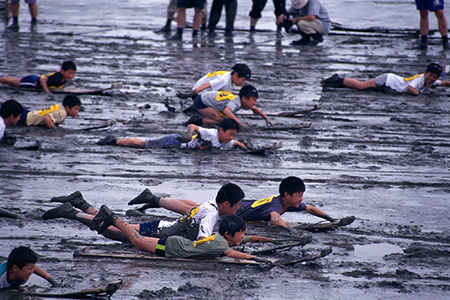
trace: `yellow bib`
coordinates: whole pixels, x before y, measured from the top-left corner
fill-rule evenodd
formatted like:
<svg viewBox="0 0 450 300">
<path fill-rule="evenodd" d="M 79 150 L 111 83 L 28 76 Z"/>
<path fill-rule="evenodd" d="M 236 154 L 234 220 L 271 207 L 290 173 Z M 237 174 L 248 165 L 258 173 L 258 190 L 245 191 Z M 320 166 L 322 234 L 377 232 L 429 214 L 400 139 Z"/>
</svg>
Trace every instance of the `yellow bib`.
<svg viewBox="0 0 450 300">
<path fill-rule="evenodd" d="M 47 107 L 42 109 L 38 112 L 39 116 L 44 116 L 52 112 L 59 110 L 60 106 L 59 104 L 55 104 L 57 105 L 53 105 L 49 107 Z"/>
<path fill-rule="evenodd" d="M 217 93 L 216 101 L 221 101 L 228 100 L 232 101 L 238 96 L 228 91 L 221 91 Z"/>
<path fill-rule="evenodd" d="M 212 235 L 206 238 L 196 241 L 195 240 L 193 244 L 194 246 L 195 247 L 200 244 L 210 241 L 215 240 L 216 234 L 215 234 L 213 235 Z"/>
<path fill-rule="evenodd" d="M 230 71 L 217 71 L 215 72 L 211 72 L 207 74 L 207 78 L 214 77 L 212 76 L 220 75 L 220 76 L 224 75 Z"/>
<path fill-rule="evenodd" d="M 403 79 L 407 82 L 410 81 L 416 78 L 421 76 L 421 74 L 417 74 L 419 75 L 415 75 L 411 77 L 405 78 Z"/>
<path fill-rule="evenodd" d="M 195 214 L 199 211 L 200 207 L 199 205 L 198 207 L 191 209 L 191 211 L 182 216 L 179 220 L 181 222 L 188 220 L 195 216 Z"/>
<path fill-rule="evenodd" d="M 253 208 L 272 202 L 272 200 L 276 197 L 278 196 L 272 196 L 270 197 L 265 198 L 258 200 L 254 201 L 251 206 Z"/>
</svg>

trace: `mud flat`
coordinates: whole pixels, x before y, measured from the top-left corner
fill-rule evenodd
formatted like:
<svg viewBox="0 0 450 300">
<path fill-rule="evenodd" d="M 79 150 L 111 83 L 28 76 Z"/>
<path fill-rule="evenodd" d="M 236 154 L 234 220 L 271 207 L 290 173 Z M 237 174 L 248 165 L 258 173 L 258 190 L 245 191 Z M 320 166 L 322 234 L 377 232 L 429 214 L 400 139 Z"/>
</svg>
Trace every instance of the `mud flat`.
<svg viewBox="0 0 450 300">
<path fill-rule="evenodd" d="M 214 39 L 203 38 L 193 41 L 187 28 L 184 42 L 174 43 L 153 32 L 164 23 L 166 1 L 156 1 L 151 10 L 145 1 L 126 3 L 52 1 L 42 1 L 38 32 L 29 33 L 25 5 L 21 12 L 21 28 L 18 33 L 2 32 L 0 74 L 16 75 L 39 74 L 55 70 L 64 59 L 74 59 L 79 67 L 73 85 L 85 87 L 108 87 L 112 82 L 123 81 L 126 85 L 107 96 L 82 96 L 84 111 L 54 131 L 37 128 L 7 128 L 10 134 L 19 137 L 16 147 L 31 145 L 39 139 L 42 148 L 34 151 L 0 148 L 0 207 L 22 217 L 18 219 L 0 218 L 0 257 L 3 261 L 11 249 L 21 244 L 30 244 L 41 256 L 40 265 L 63 282 L 63 289 L 99 286 L 120 278 L 124 283 L 112 299 L 281 299 L 431 299 L 447 299 L 450 288 L 448 199 L 450 134 L 448 90 L 436 89 L 429 94 L 417 96 L 320 88 L 320 80 L 337 72 L 348 77 L 366 79 L 389 71 L 411 76 L 433 61 L 446 65 L 449 53 L 441 51 L 438 38 L 433 40 L 427 53 L 415 49 L 417 40 L 413 36 L 335 31 L 317 48 L 298 48 L 288 45 L 296 36 L 288 34 L 277 41 L 274 31 L 260 31 L 253 35 L 237 30 L 233 39 L 225 39 L 221 31 Z M 304 200 L 336 217 L 354 215 L 358 218 L 350 226 L 332 231 L 313 233 L 313 241 L 304 247 L 268 255 L 279 258 L 297 256 L 331 246 L 334 253 L 321 259 L 292 266 L 263 269 L 254 266 L 190 265 L 109 259 L 81 259 L 72 257 L 74 251 L 86 247 L 117 250 L 133 248 L 107 240 L 74 221 L 64 220 L 42 221 L 41 214 L 56 205 L 49 198 L 81 190 L 88 201 L 96 205 L 107 204 L 131 222 L 141 222 L 152 218 L 177 216 L 162 210 L 148 210 L 146 215 L 127 214 L 129 200 L 147 187 L 157 193 L 204 202 L 213 198 L 221 184 L 231 181 L 240 185 L 250 200 L 276 194 L 280 180 L 290 174 L 303 178 L 308 186 Z M 274 124 L 285 125 L 313 122 L 310 128 L 287 131 L 264 131 L 262 119 L 244 116 L 252 131 L 239 134 L 239 138 L 250 138 L 256 146 L 282 141 L 284 146 L 264 157 L 245 155 L 238 151 L 226 153 L 167 150 L 145 150 L 98 146 L 94 142 L 105 136 L 154 138 L 185 130 L 181 124 L 190 117 L 178 111 L 187 105 L 175 97 L 176 90 L 186 90 L 204 73 L 229 67 L 236 62 L 247 62 L 255 73 L 250 82 L 260 90 L 259 106 L 266 112 L 300 110 L 323 104 L 321 109 L 297 118 L 272 117 Z M 32 109 L 59 103 L 64 96 L 13 90 L 0 86 L 1 101 L 13 98 Z M 375 7 L 381 23 L 396 28 L 414 28 L 418 21 L 413 4 L 405 1 L 398 4 L 411 14 L 409 21 L 389 22 L 390 2 L 378 1 Z M 352 0 L 342 4 L 329 0 L 334 15 L 356 14 L 361 7 L 352 8 Z M 117 126 L 107 131 L 81 131 L 86 127 L 94 126 L 112 118 L 117 118 Z M 240 3 L 237 28 L 247 28 L 249 3 Z M 317 218 L 301 213 L 287 213 L 285 219 L 291 222 L 318 222 Z M 260 29 L 273 29 L 271 7 L 268 3 Z M 274 235 L 272 231 L 250 226 L 249 233 Z M 44 281 L 34 277 L 29 283 L 47 286 Z M 345 24 L 358 28 L 354 19 Z M 167 110 L 166 103 L 175 108 L 175 113 Z"/>
</svg>

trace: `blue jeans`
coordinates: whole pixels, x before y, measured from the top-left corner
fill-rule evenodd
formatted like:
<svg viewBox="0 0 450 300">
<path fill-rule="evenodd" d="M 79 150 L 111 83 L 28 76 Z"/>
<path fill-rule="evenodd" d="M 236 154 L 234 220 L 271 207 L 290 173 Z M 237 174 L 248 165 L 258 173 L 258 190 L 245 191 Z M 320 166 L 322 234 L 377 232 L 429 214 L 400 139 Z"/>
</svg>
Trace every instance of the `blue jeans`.
<svg viewBox="0 0 450 300">
<path fill-rule="evenodd" d="M 177 134 L 171 134 L 158 139 L 155 139 L 147 141 L 146 148 L 163 148 L 176 147 L 180 147 L 181 145 L 177 138 L 181 136 Z"/>
</svg>

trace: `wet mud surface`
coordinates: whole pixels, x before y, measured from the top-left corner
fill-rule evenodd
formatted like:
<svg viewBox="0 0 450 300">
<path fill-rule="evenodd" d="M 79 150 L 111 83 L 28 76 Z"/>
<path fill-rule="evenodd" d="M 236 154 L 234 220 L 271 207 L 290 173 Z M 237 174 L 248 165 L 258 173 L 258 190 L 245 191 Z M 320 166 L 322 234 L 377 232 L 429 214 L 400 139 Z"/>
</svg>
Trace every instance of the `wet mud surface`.
<svg viewBox="0 0 450 300">
<path fill-rule="evenodd" d="M 336 72 L 347 77 L 367 79 L 386 72 L 412 76 L 433 61 L 446 65 L 449 53 L 441 51 L 439 38 L 432 39 L 428 52 L 416 50 L 417 38 L 407 34 L 400 35 L 332 32 L 319 47 L 296 48 L 288 44 L 298 36 L 288 34 L 282 39 L 276 39 L 273 24 L 272 5 L 268 4 L 258 29 L 271 29 L 253 34 L 237 30 L 233 39 L 226 39 L 220 30 L 215 38 L 192 40 L 189 29 L 185 30 L 183 43 L 171 42 L 152 31 L 163 25 L 167 1 L 157 0 L 151 10 L 147 2 L 126 3 L 59 1 L 58 8 L 50 1 L 40 1 L 41 16 L 37 33 L 29 32 L 26 7 L 21 8 L 21 28 L 18 33 L 2 32 L 0 74 L 13 75 L 43 74 L 57 69 L 63 59 L 73 59 L 79 68 L 73 85 L 83 87 L 108 87 L 112 82 L 123 81 L 126 85 L 107 96 L 81 96 L 84 109 L 76 119 L 69 118 L 56 130 L 10 127 L 6 132 L 19 138 L 14 148 L 0 148 L 0 207 L 22 216 L 18 219 L 0 218 L 0 257 L 3 261 L 13 247 L 29 243 L 41 256 L 38 264 L 62 282 L 64 291 L 102 285 L 120 278 L 125 282 L 112 299 L 357 299 L 447 299 L 450 291 L 450 243 L 448 209 L 449 189 L 450 109 L 448 91 L 439 88 L 418 97 L 402 94 L 354 91 L 342 89 L 322 89 L 318 82 Z M 80 190 L 88 201 L 97 206 L 106 204 L 132 223 L 162 217 L 173 218 L 177 215 L 160 209 L 148 209 L 145 216 L 129 212 L 127 202 L 147 187 L 156 193 L 203 202 L 212 199 L 221 185 L 230 181 L 240 185 L 250 200 L 276 194 L 280 180 L 291 175 L 302 177 L 307 185 L 304 202 L 320 208 L 335 217 L 356 216 L 355 222 L 347 227 L 327 232 L 313 232 L 311 244 L 265 256 L 273 258 L 295 257 L 333 247 L 332 254 L 315 261 L 268 269 L 252 266 L 234 266 L 202 263 L 190 264 L 74 258 L 73 251 L 86 247 L 116 250 L 133 248 L 103 238 L 85 226 L 70 220 L 43 221 L 40 215 L 56 205 L 49 198 Z M 240 150 L 229 152 L 199 152 L 163 149 L 149 150 L 100 146 L 94 143 L 107 134 L 123 137 L 156 138 L 166 134 L 185 132 L 182 123 L 190 117 L 178 111 L 189 104 L 175 97 L 176 90 L 188 90 L 198 78 L 209 71 L 227 69 L 238 61 L 248 63 L 254 75 L 249 82 L 260 90 L 258 105 L 266 112 L 301 110 L 322 104 L 322 109 L 295 118 L 271 117 L 278 126 L 313 122 L 310 128 L 287 131 L 265 131 L 263 120 L 249 115 L 240 115 L 252 130 L 237 137 L 250 139 L 257 147 L 283 141 L 283 147 L 263 157 L 243 154 Z M 361 23 L 343 18 L 353 2 L 329 1 L 330 13 L 335 21 L 358 28 L 388 24 L 394 28 L 417 28 L 418 14 L 410 1 L 398 3 L 410 15 L 393 24 L 389 20 L 392 9 L 391 2 L 367 3 L 374 17 Z M 63 96 L 15 90 L 0 86 L 1 101 L 14 98 L 28 108 L 36 109 L 61 102 Z M 303 213 L 286 213 L 283 218 L 290 222 L 315 223 L 319 219 Z M 247 28 L 249 4 L 240 3 L 237 28 Z M 111 118 L 117 118 L 117 125 L 110 130 L 82 131 L 85 127 L 100 125 Z M 274 236 L 278 233 L 265 227 L 249 225 L 248 233 Z M 42 148 L 34 151 L 17 149 L 39 140 Z M 29 283 L 47 287 L 46 281 L 33 277 Z M 169 113 L 165 103 L 176 109 Z"/>
</svg>

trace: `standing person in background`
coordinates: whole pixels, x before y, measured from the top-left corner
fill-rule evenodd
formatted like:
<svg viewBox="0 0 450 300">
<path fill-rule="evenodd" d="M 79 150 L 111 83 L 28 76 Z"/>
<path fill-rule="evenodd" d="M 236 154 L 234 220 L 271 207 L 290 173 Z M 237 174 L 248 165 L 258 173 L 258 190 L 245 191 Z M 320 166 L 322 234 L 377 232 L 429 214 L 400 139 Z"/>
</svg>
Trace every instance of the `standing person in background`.
<svg viewBox="0 0 450 300">
<path fill-rule="evenodd" d="M 19 29 L 19 23 L 18 18 L 20 5 L 19 0 L 11 0 L 11 6 L 12 10 L 13 22 L 10 26 L 6 27 L 9 29 L 18 31 Z M 25 2 L 29 4 L 29 11 L 32 19 L 31 20 L 31 28 L 33 29 L 36 27 L 37 23 L 37 18 L 38 10 L 36 0 L 25 0 Z"/>
<path fill-rule="evenodd" d="M 193 7 L 195 11 L 193 19 L 193 26 L 192 37 L 196 38 L 198 36 L 198 32 L 200 28 L 200 25 L 202 21 L 202 12 L 204 8 L 206 0 L 179 0 L 177 5 L 178 9 L 177 22 L 177 33 L 168 39 L 173 40 L 182 40 L 183 31 L 186 21 L 186 9 Z"/>
<path fill-rule="evenodd" d="M 173 17 L 177 11 L 177 4 L 178 0 L 169 0 L 169 3 L 167 9 L 167 18 L 166 23 L 163 27 L 156 31 L 156 32 L 161 33 L 167 33 L 171 31 L 171 26 L 172 20 L 176 20 L 177 19 Z M 201 29 L 202 31 L 206 31 L 206 25 L 208 17 L 207 1 L 205 0 L 204 8 L 202 12 L 202 22 Z"/>
<path fill-rule="evenodd" d="M 250 31 L 255 33 L 256 29 L 256 25 L 258 21 L 262 16 L 261 13 L 265 6 L 268 0 L 252 0 L 252 8 L 249 14 L 250 18 L 251 18 L 250 23 Z M 277 32 L 277 36 L 281 37 L 282 36 L 281 32 L 282 28 L 283 18 L 278 18 L 285 13 L 285 0 L 273 0 L 273 2 L 275 9 L 274 13 L 276 17 Z"/>
<path fill-rule="evenodd" d="M 237 0 L 214 0 L 211 7 L 210 14 L 208 29 L 209 29 L 209 34 L 213 35 L 215 31 L 216 26 L 220 19 L 223 5 L 225 6 L 226 12 L 226 21 L 225 36 L 229 37 L 233 35 L 232 31 L 234 30 L 234 23 L 236 15 L 237 9 Z"/>
<path fill-rule="evenodd" d="M 439 31 L 442 37 L 443 49 L 449 49 L 448 38 L 447 33 L 448 31 L 446 18 L 444 14 L 444 0 L 415 0 L 417 9 L 420 11 L 420 32 L 421 36 L 420 47 L 422 49 L 427 49 L 428 45 L 429 21 L 428 17 L 429 11 L 434 12 L 436 17 L 438 21 L 438 25 Z"/>
</svg>

